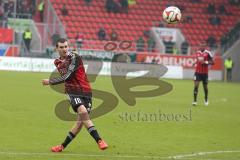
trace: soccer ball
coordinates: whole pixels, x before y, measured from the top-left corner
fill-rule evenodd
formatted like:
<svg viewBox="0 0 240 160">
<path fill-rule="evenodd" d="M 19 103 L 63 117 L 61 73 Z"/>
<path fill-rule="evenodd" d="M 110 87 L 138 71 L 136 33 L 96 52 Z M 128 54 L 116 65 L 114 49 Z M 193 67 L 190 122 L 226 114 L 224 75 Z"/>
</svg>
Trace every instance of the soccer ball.
<svg viewBox="0 0 240 160">
<path fill-rule="evenodd" d="M 173 24 L 179 22 L 181 19 L 181 12 L 179 8 L 174 6 L 170 6 L 168 7 L 164 10 L 162 15 L 164 20 L 165 21 L 170 24 Z"/>
</svg>

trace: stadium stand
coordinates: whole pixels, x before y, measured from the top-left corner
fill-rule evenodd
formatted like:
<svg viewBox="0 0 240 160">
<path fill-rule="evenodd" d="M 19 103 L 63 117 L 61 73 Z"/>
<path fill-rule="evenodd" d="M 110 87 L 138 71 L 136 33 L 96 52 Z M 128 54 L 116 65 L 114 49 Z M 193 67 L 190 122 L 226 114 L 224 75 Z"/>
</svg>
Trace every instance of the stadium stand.
<svg viewBox="0 0 240 160">
<path fill-rule="evenodd" d="M 16 30 L 16 28 L 18 28 L 22 27 L 15 20 L 13 21 L 13 18 L 22 19 L 31 19 L 35 12 L 35 8 L 36 2 L 35 0 L 19 0 L 15 1 L 9 0 L 0 0 L 0 56 L 20 56 L 20 46 L 21 42 L 18 42 L 19 38 L 17 33 L 20 31 Z M 17 27 L 15 28 L 13 26 Z M 21 35 L 21 34 L 22 33 L 18 34 Z"/>
<path fill-rule="evenodd" d="M 170 25 L 166 24 L 166 27 L 175 27 L 180 28 L 182 32 L 191 46 L 197 45 L 201 42 L 207 40 L 209 36 L 214 36 L 218 45 L 222 35 L 227 32 L 236 24 L 236 20 L 240 15 L 240 11 L 238 6 L 232 5 L 225 0 L 203 0 L 198 3 L 189 3 L 192 1 L 180 0 L 176 1 L 168 0 L 137 0 L 135 5 L 129 7 L 128 13 L 108 13 L 105 8 L 105 0 L 95 0 L 91 2 L 91 5 L 85 5 L 84 1 L 74 0 L 50 0 L 53 6 L 64 25 L 69 39 L 74 43 L 76 35 L 80 32 L 84 34 L 84 40 L 90 40 L 83 43 L 83 49 L 103 49 L 103 44 L 107 42 L 98 40 L 97 33 L 100 27 L 104 26 L 109 40 L 109 35 L 114 28 L 117 31 L 119 40 L 127 40 L 136 41 L 141 36 L 143 36 L 144 31 L 148 31 L 152 26 L 160 23 L 163 9 L 167 6 L 172 5 L 176 5 L 182 10 L 183 14 L 189 16 L 183 18 L 183 22 L 175 25 Z M 210 24 L 209 19 L 214 16 L 207 12 L 207 7 L 210 2 L 213 2 L 216 8 L 216 15 L 221 19 L 221 23 L 218 25 L 214 25 Z M 68 10 L 68 15 L 62 15 L 61 8 L 65 3 Z M 220 5 L 224 5 L 227 12 L 224 14 L 220 14 L 218 8 Z M 189 19 L 186 22 L 184 19 Z M 90 47 L 94 46 L 94 48 Z"/>
<path fill-rule="evenodd" d="M 76 44 L 76 37 L 80 32 L 82 35 L 82 42 L 81 49 L 89 49 L 104 50 L 104 45 L 111 39 L 110 35 L 114 29 L 117 34 L 117 45 L 123 40 L 136 42 L 142 36 L 145 42 L 143 51 L 147 51 L 154 52 L 154 49 L 148 49 L 148 41 L 147 32 L 154 26 L 161 27 L 178 28 L 182 31 L 190 47 L 197 46 L 199 42 L 206 41 L 210 37 L 214 37 L 217 46 L 221 45 L 226 33 L 230 32 L 237 23 L 240 15 L 239 5 L 232 4 L 227 0 L 202 0 L 198 2 L 194 2 L 194 0 L 130 0 L 137 2 L 129 5 L 128 12 L 124 11 L 119 13 L 108 12 L 105 6 L 105 0 L 93 0 L 88 4 L 83 0 L 46 0 L 46 2 L 51 2 L 53 8 L 64 26 L 65 31 L 72 44 Z M 43 25 L 40 25 L 39 14 L 37 10 L 40 0 L 27 0 L 17 1 L 17 13 L 14 15 L 13 1 L 4 0 L 6 1 L 0 1 L 1 6 L 0 10 L 1 24 L 2 28 L 8 27 L 6 17 L 10 18 L 12 17 L 34 19 L 36 23 L 38 23 L 37 27 L 42 39 L 47 39 L 43 37 L 44 31 Z M 162 22 L 162 13 L 163 9 L 171 5 L 178 6 L 182 12 L 182 22 L 174 25 L 173 24 L 169 25 Z M 97 33 L 102 26 L 106 32 L 106 40 L 99 40 Z M 214 25 L 210 23 L 210 19 L 216 15 L 220 18 L 220 25 Z M 208 13 L 208 4 L 213 3 L 215 7 L 215 14 Z M 137 51 L 137 46 L 135 42 L 133 46 L 126 51 Z M 53 36 L 49 34 L 47 45 L 53 44 L 52 40 Z M 66 6 L 67 13 L 65 16 L 62 11 L 63 6 Z M 49 33 L 55 33 L 50 30 Z M 224 9 L 220 10 L 223 5 Z M 44 47 L 46 46 L 42 41 Z M 114 0 L 118 2 L 120 0 Z"/>
</svg>

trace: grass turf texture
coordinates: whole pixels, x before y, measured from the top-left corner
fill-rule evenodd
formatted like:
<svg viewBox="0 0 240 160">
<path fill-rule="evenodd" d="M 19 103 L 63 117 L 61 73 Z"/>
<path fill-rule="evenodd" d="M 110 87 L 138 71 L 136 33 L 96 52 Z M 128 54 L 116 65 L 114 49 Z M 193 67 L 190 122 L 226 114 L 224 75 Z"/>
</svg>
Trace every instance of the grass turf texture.
<svg viewBox="0 0 240 160">
<path fill-rule="evenodd" d="M 91 160 L 110 159 L 171 159 L 171 156 L 180 156 L 175 159 L 189 159 L 198 160 L 202 159 L 227 160 L 229 159 L 234 160 L 240 159 L 240 109 L 239 105 L 240 85 L 232 83 L 210 82 L 209 87 L 209 100 L 210 104 L 207 108 L 203 102 L 203 90 L 201 85 L 199 89 L 198 107 L 191 107 L 192 98 L 193 82 L 190 80 L 165 80 L 173 85 L 173 90 L 169 93 L 158 97 L 146 98 L 138 98 L 136 106 L 130 107 L 119 98 L 119 103 L 116 109 L 109 113 L 93 120 L 100 134 L 110 146 L 106 151 L 100 151 L 94 141 L 84 128 L 63 153 L 51 153 L 49 149 L 52 146 L 61 143 L 74 122 L 67 122 L 59 120 L 55 115 L 54 108 L 57 103 L 65 99 L 65 96 L 54 91 L 50 88 L 41 86 L 41 79 L 49 77 L 49 73 L 35 73 L 13 72 L 0 71 L 1 80 L 0 105 L 0 138 L 1 142 L 0 149 L 0 159 L 30 160 L 35 159 L 39 160 L 48 159 L 54 160 L 61 159 L 87 159 Z M 109 92 L 117 96 L 116 92 L 112 85 L 110 77 L 98 77 L 96 82 L 92 84 L 93 88 Z M 191 109 L 191 119 L 184 119 L 180 121 L 173 119 L 156 120 L 143 117 L 156 113 L 179 115 L 189 115 Z M 94 98 L 93 106 L 97 106 L 101 101 Z M 142 117 L 136 118 L 137 113 L 141 113 Z M 140 87 L 143 89 L 148 89 L 153 87 Z M 193 153 L 205 152 L 201 155 Z M 136 115 L 131 120 L 130 115 Z M 229 152 L 216 152 L 214 151 L 231 151 Z"/>
</svg>

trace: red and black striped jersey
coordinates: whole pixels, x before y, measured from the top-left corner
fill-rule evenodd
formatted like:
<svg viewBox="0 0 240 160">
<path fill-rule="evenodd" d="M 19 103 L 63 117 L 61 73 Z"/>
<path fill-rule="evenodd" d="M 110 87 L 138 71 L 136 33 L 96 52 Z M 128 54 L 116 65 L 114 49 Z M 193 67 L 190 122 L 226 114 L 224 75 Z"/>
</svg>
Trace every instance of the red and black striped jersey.
<svg viewBox="0 0 240 160">
<path fill-rule="evenodd" d="M 197 53 L 195 55 L 196 61 L 195 72 L 197 73 L 204 74 L 208 74 L 208 66 L 209 64 L 213 64 L 213 57 L 210 51 L 206 50 L 202 51 L 197 51 Z"/>
<path fill-rule="evenodd" d="M 54 63 L 57 68 L 57 69 L 61 76 L 56 78 L 50 79 L 50 84 L 53 85 L 59 84 L 61 83 L 65 83 L 65 92 L 69 94 L 86 95 L 91 96 L 92 94 L 91 87 L 86 75 L 84 66 L 82 60 L 80 56 L 72 52 L 69 52 L 65 59 L 60 59 L 62 58 L 55 59 Z"/>
</svg>

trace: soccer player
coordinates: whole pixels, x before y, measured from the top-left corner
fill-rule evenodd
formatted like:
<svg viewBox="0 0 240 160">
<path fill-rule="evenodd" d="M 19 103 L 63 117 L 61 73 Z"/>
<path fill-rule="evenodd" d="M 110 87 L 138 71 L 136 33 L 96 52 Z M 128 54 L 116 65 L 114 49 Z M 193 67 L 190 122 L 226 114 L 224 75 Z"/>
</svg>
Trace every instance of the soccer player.
<svg viewBox="0 0 240 160">
<path fill-rule="evenodd" d="M 208 66 L 214 64 L 213 59 L 212 53 L 208 50 L 205 49 L 206 45 L 207 44 L 201 44 L 200 50 L 195 54 L 196 58 L 196 60 L 194 64 L 195 66 L 194 83 L 194 100 L 192 104 L 192 105 L 196 106 L 197 105 L 197 101 L 198 89 L 200 81 L 202 81 L 203 85 L 204 93 L 205 95 L 204 102 L 207 107 L 209 103 L 208 98 Z"/>
<path fill-rule="evenodd" d="M 56 49 L 59 53 L 60 57 L 54 61 L 56 67 L 61 76 L 56 78 L 50 79 L 43 79 L 42 82 L 43 85 L 56 85 L 61 83 L 65 83 L 65 92 L 69 98 L 71 105 L 73 109 L 77 114 L 77 120 L 73 128 L 70 130 L 62 144 L 52 147 L 51 150 L 53 152 L 60 152 L 64 150 L 71 141 L 75 138 L 82 128 L 84 126 L 97 143 L 100 149 L 103 150 L 107 148 L 108 146 L 100 137 L 93 123 L 89 118 L 89 114 L 91 110 L 92 102 L 92 94 L 90 85 L 86 75 L 83 63 L 80 56 L 73 52 L 74 51 L 69 51 L 69 46 L 67 40 L 61 37 L 56 44 Z"/>
</svg>

